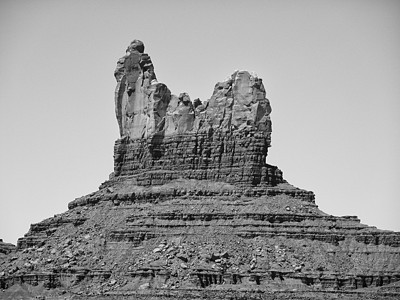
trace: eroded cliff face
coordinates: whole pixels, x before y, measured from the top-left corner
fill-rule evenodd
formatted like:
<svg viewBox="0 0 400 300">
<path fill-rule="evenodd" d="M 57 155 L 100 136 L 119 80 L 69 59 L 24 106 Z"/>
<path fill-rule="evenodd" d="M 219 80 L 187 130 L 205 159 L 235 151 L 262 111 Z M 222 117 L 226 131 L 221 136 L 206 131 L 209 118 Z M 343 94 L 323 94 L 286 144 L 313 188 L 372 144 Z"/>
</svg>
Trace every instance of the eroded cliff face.
<svg viewBox="0 0 400 300">
<path fill-rule="evenodd" d="M 163 123 L 166 110 L 171 98 L 171 94 L 166 85 L 157 82 L 153 64 L 149 56 L 144 53 L 144 46 L 141 41 L 135 40 L 127 47 L 126 55 L 119 59 L 114 75 L 117 81 L 117 85 L 115 93 L 115 99 L 116 113 L 121 137 L 127 137 L 134 139 L 148 138 L 161 130 L 160 127 Z"/>
<path fill-rule="evenodd" d="M 266 163 L 271 137 L 270 105 L 261 79 L 245 71 L 236 71 L 226 80 L 216 84 L 211 98 L 207 101 L 191 100 L 188 94 L 172 95 L 166 85 L 158 82 L 149 56 L 145 54 L 143 42 L 136 40 L 130 44 L 124 57 L 119 60 L 115 74 L 117 85 L 115 101 L 117 118 L 121 134 L 114 147 L 114 173 L 97 191 L 68 203 L 68 211 L 32 225 L 28 233 L 18 240 L 17 248 L 0 242 L 0 299 L 44 297 L 51 299 L 339 299 L 400 299 L 400 233 L 381 230 L 362 224 L 356 216 L 335 217 L 318 210 L 313 192 L 296 188 L 285 181 L 279 169 Z"/>
<path fill-rule="evenodd" d="M 257 131 L 263 134 L 268 148 L 270 144 L 271 124 L 270 118 L 271 108 L 261 79 L 246 71 L 236 71 L 226 80 L 216 84 L 212 97 L 208 102 L 202 103 L 199 99 L 193 104 L 188 94 L 182 92 L 178 97 L 171 94 L 166 85 L 157 81 L 153 65 L 149 56 L 143 52 L 145 47 L 141 41 L 134 40 L 126 50 L 126 55 L 119 59 L 114 75 L 117 81 L 115 96 L 116 114 L 120 130 L 121 139 L 127 137 L 132 140 L 148 138 L 159 135 L 164 136 L 173 136 L 184 134 L 204 133 L 209 134 L 214 132 Z"/>
<path fill-rule="evenodd" d="M 157 82 L 153 65 L 149 56 L 143 53 L 145 47 L 141 41 L 134 40 L 128 48 L 125 56 L 118 61 L 115 76 L 118 82 L 115 95 L 116 113 L 122 137 L 115 143 L 113 180 L 129 177 L 136 178 L 136 185 L 159 185 L 178 178 L 222 181 L 236 184 L 242 188 L 263 185 L 271 186 L 284 182 L 281 171 L 275 167 L 265 163 L 271 140 L 271 122 L 270 118 L 271 108 L 262 80 L 255 75 L 245 71 L 235 71 L 229 78 L 216 84 L 211 99 L 202 102 L 197 98 L 193 103 L 187 93 L 182 93 L 178 96 L 172 95 L 164 84 Z"/>
</svg>

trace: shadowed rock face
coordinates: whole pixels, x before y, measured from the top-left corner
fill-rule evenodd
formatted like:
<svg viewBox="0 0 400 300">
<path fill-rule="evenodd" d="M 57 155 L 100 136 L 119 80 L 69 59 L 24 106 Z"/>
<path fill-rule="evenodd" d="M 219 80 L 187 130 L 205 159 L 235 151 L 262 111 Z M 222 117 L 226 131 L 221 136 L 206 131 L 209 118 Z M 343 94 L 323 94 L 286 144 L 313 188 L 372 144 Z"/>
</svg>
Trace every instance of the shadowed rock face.
<svg viewBox="0 0 400 300">
<path fill-rule="evenodd" d="M 296 188 L 285 181 L 279 168 L 266 164 L 271 135 L 270 107 L 261 79 L 246 71 L 236 71 L 226 80 L 216 84 L 211 98 L 207 101 L 191 100 L 188 94 L 172 95 L 165 84 L 157 82 L 153 65 L 141 41 L 135 40 L 130 44 L 124 57 L 119 60 L 115 74 L 118 83 L 116 91 L 116 112 L 121 134 L 114 147 L 114 173 L 97 191 L 68 203 L 68 211 L 31 225 L 29 232 L 19 239 L 16 247 L 0 242 L 0 299 L 159 299 L 344 299 L 400 299 L 400 233 L 381 230 L 362 224 L 356 216 L 333 217 L 318 209 L 313 192 Z"/>
</svg>

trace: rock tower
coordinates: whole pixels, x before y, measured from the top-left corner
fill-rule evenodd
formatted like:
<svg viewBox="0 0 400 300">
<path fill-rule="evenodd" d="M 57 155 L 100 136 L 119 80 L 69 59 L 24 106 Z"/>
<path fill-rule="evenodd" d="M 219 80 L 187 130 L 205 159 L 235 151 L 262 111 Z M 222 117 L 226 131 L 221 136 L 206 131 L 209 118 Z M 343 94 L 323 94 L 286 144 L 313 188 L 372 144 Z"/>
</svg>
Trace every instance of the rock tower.
<svg viewBox="0 0 400 300">
<path fill-rule="evenodd" d="M 166 85 L 157 80 L 154 66 L 141 41 L 135 39 L 118 62 L 114 73 L 117 83 L 115 94 L 115 109 L 120 135 L 114 146 L 114 170 L 107 181 L 101 184 L 99 190 L 70 202 L 66 212 L 32 225 L 28 233 L 18 240 L 17 248 L 0 242 L 0 299 L 39 297 L 53 299 L 337 299 L 400 299 L 400 233 L 381 230 L 361 224 L 356 216 L 334 217 L 319 210 L 313 193 L 294 187 L 284 180 L 282 171 L 266 162 L 271 140 L 271 107 L 261 78 L 246 71 L 235 71 L 227 80 L 216 83 L 212 97 L 208 101 L 192 100 L 188 94 L 173 95 Z"/>
</svg>

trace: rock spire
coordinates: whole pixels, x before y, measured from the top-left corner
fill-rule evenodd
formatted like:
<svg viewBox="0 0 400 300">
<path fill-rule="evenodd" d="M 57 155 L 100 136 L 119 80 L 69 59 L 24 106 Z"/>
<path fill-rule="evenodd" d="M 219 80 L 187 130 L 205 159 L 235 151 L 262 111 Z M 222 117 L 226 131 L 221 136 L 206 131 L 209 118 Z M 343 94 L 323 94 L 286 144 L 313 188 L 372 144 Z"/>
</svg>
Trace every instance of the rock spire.
<svg viewBox="0 0 400 300">
<path fill-rule="evenodd" d="M 246 71 L 235 71 L 227 80 L 216 83 L 211 99 L 203 102 L 197 99 L 192 103 L 188 93 L 181 93 L 178 97 L 172 94 L 166 85 L 157 81 L 150 57 L 144 53 L 144 43 L 135 39 L 127 49 L 126 55 L 119 60 L 114 74 L 117 80 L 115 97 L 116 113 L 121 135 L 115 146 L 115 162 L 114 177 L 131 176 L 138 185 L 162 184 L 177 178 L 218 180 L 249 187 L 261 184 L 274 185 L 283 181 L 281 171 L 275 167 L 266 164 L 266 158 L 271 139 L 271 107 L 261 78 Z"/>
<path fill-rule="evenodd" d="M 166 85 L 157 81 L 153 64 L 148 54 L 144 53 L 144 44 L 138 40 L 134 40 L 127 48 L 126 55 L 119 59 L 114 73 L 117 83 L 115 95 L 116 114 L 120 129 L 121 137 L 128 137 L 132 140 L 151 137 L 158 134 L 169 136 L 187 133 L 208 132 L 210 129 L 214 131 L 230 132 L 238 130 L 256 130 L 262 132 L 268 140 L 271 132 L 271 123 L 269 115 L 272 110 L 261 78 L 246 71 L 236 71 L 226 80 L 216 84 L 211 99 L 203 103 L 197 99 L 195 108 L 188 94 L 182 92 L 178 97 L 171 94 Z"/>
</svg>

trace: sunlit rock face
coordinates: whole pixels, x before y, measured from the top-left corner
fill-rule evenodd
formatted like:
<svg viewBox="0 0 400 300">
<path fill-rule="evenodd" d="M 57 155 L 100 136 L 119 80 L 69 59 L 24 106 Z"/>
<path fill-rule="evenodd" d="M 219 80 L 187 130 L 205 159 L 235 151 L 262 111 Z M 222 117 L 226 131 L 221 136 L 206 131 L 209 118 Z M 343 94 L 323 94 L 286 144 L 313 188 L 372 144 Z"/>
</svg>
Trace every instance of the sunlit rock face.
<svg viewBox="0 0 400 300">
<path fill-rule="evenodd" d="M 126 55 L 118 60 L 116 69 L 114 75 L 117 81 L 115 96 L 116 113 L 121 137 L 128 137 L 132 139 L 149 138 L 155 133 L 163 129 L 163 124 L 166 110 L 171 98 L 171 94 L 168 88 L 163 83 L 158 83 L 154 71 L 154 67 L 149 56 L 143 52 L 145 47 L 141 41 L 135 40 L 127 47 Z"/>
<path fill-rule="evenodd" d="M 262 184 L 274 185 L 283 182 L 281 170 L 266 164 L 266 158 L 271 139 L 271 122 L 270 118 L 271 108 L 262 80 L 248 71 L 235 71 L 229 78 L 216 84 L 211 98 L 203 102 L 198 99 L 192 102 L 188 93 L 182 93 L 178 96 L 172 95 L 166 85 L 157 81 L 153 65 L 149 56 L 143 52 L 145 47 L 141 41 L 134 40 L 129 46 L 124 57 L 118 61 L 115 76 L 118 81 L 115 96 L 116 114 L 122 138 L 115 143 L 115 165 L 114 176 L 136 176 L 138 184 L 148 185 L 153 184 L 163 184 L 170 180 L 182 177 L 190 179 L 207 179 L 239 184 L 244 187 Z"/>
<path fill-rule="evenodd" d="M 197 133 L 206 132 L 211 129 L 215 131 L 230 132 L 238 130 L 261 131 L 269 142 L 272 125 L 269 116 L 271 109 L 269 101 L 266 97 L 265 89 L 261 79 L 246 71 L 236 71 L 227 79 L 216 84 L 211 99 L 202 103 L 198 98 L 194 105 L 191 101 L 190 96 L 186 93 L 182 93 L 178 96 L 172 95 L 166 85 L 158 82 L 154 71 L 154 67 L 149 56 L 143 52 L 145 47 L 141 41 L 134 40 L 126 50 L 126 55 L 119 59 L 114 73 L 117 83 L 115 96 L 116 114 L 120 130 L 121 137 L 128 137 L 132 140 L 140 138 L 149 138 L 156 134 L 162 134 L 168 136 L 186 133 Z"/>
</svg>

